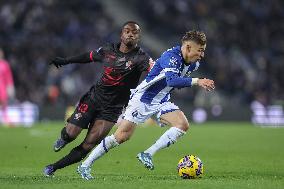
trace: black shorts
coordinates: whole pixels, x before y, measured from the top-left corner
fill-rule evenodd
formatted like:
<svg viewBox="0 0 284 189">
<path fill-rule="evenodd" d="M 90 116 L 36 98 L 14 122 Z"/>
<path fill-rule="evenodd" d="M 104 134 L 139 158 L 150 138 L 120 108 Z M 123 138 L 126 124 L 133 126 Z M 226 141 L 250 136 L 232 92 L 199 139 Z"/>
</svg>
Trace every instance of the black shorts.
<svg viewBox="0 0 284 189">
<path fill-rule="evenodd" d="M 75 125 L 84 129 L 88 129 L 89 125 L 89 124 L 93 124 L 96 120 L 104 120 L 116 123 L 117 119 L 121 115 L 123 107 L 115 107 L 107 106 L 103 103 L 98 100 L 94 99 L 92 99 L 92 95 L 89 92 L 82 96 L 75 110 L 71 116 L 71 117 L 67 119 L 67 122 L 71 123 Z"/>
</svg>

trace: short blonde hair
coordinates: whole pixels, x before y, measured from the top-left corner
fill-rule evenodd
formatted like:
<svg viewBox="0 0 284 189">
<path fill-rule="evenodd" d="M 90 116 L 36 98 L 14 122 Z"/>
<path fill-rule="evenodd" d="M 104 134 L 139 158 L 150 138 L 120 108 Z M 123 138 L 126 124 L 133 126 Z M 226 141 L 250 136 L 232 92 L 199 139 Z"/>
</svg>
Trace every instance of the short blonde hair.
<svg viewBox="0 0 284 189">
<path fill-rule="evenodd" d="M 200 31 L 193 30 L 191 31 L 186 32 L 184 36 L 182 38 L 181 42 L 184 43 L 186 41 L 193 41 L 197 43 L 197 44 L 204 45 L 206 44 L 206 36 L 204 32 Z"/>
</svg>

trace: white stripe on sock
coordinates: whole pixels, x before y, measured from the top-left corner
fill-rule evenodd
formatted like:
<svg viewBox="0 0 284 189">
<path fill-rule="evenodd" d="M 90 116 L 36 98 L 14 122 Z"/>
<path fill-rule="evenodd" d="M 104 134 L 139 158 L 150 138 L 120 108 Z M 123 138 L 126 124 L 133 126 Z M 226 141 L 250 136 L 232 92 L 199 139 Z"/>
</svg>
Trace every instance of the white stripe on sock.
<svg viewBox="0 0 284 189">
<path fill-rule="evenodd" d="M 92 166 L 95 161 L 101 157 L 111 149 L 119 145 L 119 144 L 114 136 L 114 134 L 103 139 L 99 145 L 95 148 L 92 151 L 86 159 L 82 163 L 82 167 L 88 167 Z"/>
</svg>

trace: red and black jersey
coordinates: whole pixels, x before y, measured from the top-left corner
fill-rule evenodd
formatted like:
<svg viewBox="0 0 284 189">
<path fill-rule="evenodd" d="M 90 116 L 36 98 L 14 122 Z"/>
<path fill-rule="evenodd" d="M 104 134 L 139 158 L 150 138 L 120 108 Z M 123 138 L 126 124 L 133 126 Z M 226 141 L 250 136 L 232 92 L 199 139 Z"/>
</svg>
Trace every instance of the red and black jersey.
<svg viewBox="0 0 284 189">
<path fill-rule="evenodd" d="M 103 67 L 103 73 L 100 79 L 90 90 L 94 99 L 100 101 L 104 106 L 109 107 L 122 107 L 127 104 L 129 99 L 130 93 L 130 89 L 136 88 L 138 84 L 140 77 L 143 71 L 148 71 L 150 67 L 149 62 L 151 57 L 146 53 L 139 47 L 137 47 L 131 51 L 127 53 L 123 53 L 119 51 L 119 44 L 107 44 L 94 51 L 90 51 L 90 59 L 94 62 L 101 62 Z"/>
</svg>

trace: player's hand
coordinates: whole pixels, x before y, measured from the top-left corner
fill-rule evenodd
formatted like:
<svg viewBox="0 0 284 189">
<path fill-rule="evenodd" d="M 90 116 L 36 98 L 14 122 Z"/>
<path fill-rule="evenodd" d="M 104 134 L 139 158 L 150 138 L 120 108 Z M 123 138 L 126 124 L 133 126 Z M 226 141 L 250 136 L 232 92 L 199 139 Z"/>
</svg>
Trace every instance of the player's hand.
<svg viewBox="0 0 284 189">
<path fill-rule="evenodd" d="M 198 85 L 199 86 L 207 90 L 207 91 L 211 91 L 215 89 L 214 81 L 209 79 L 203 78 L 205 79 L 199 79 L 197 83 Z"/>
<path fill-rule="evenodd" d="M 64 58 L 60 57 L 56 57 L 56 58 L 52 60 L 49 64 L 52 65 L 52 64 L 56 66 L 58 68 L 64 65 L 65 65 L 70 63 Z"/>
</svg>

